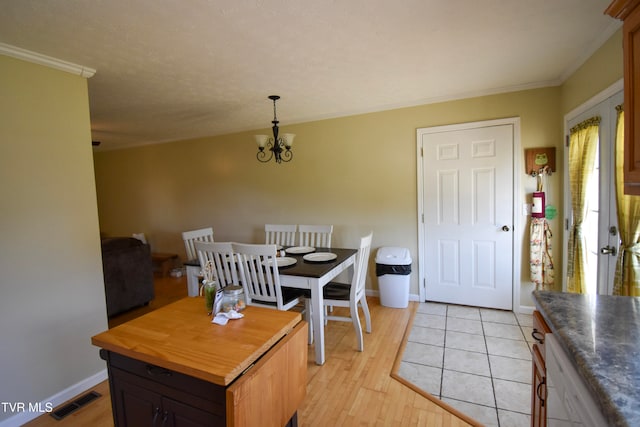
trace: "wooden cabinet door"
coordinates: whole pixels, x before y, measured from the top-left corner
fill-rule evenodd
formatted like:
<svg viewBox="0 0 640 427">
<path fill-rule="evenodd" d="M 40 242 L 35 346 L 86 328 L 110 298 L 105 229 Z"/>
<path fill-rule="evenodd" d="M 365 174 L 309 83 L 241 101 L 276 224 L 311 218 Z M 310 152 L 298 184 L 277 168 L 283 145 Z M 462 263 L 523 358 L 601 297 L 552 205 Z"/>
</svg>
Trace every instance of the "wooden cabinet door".
<svg viewBox="0 0 640 427">
<path fill-rule="evenodd" d="M 115 380 L 111 382 L 114 389 L 112 396 L 115 401 L 113 404 L 116 411 L 116 416 L 115 425 L 121 427 L 153 427 L 161 424 L 164 415 L 161 408 L 161 396 L 147 389 L 125 381 Z"/>
<path fill-rule="evenodd" d="M 624 77 L 624 109 L 625 113 L 624 134 L 624 194 L 640 195 L 640 6 L 640 0 L 614 0 L 604 12 L 613 17 L 623 20 Z"/>
<path fill-rule="evenodd" d="M 625 86 L 624 90 L 625 126 L 624 169 L 624 193 L 629 194 L 640 195 L 640 8 L 636 7 L 625 19 L 623 26 L 624 61 L 624 72 Z"/>
<path fill-rule="evenodd" d="M 538 344 L 534 344 L 532 354 L 533 363 L 532 364 L 532 383 L 531 398 L 532 404 L 531 423 L 532 427 L 546 427 L 546 399 L 547 395 L 546 386 L 546 370 L 544 358 L 540 351 L 540 348 Z"/>
<path fill-rule="evenodd" d="M 167 414 L 168 418 L 166 424 L 157 424 L 168 427 L 193 427 L 216 426 L 225 427 L 225 419 L 189 405 L 167 398 L 162 398 L 162 412 Z"/>
</svg>

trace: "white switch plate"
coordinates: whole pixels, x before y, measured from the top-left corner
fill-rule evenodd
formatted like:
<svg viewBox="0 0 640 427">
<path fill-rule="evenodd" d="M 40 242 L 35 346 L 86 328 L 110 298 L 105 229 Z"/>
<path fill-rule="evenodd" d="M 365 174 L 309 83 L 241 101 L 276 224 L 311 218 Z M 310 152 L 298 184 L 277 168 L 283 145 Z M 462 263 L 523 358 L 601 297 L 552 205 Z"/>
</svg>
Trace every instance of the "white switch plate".
<svg viewBox="0 0 640 427">
<path fill-rule="evenodd" d="M 523 206 L 522 213 L 523 211 L 523 216 L 527 216 L 531 214 L 531 204 L 527 203 L 524 203 Z"/>
</svg>

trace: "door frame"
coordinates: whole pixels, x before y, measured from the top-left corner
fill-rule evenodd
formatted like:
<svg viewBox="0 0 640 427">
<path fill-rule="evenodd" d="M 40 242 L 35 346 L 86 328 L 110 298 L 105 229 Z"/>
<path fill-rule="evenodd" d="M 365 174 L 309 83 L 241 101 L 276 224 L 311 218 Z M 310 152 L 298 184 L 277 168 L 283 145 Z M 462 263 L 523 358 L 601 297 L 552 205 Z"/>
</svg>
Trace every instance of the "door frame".
<svg viewBox="0 0 640 427">
<path fill-rule="evenodd" d="M 418 257 L 418 278 L 419 298 L 420 302 L 426 301 L 426 269 L 424 265 L 425 248 L 424 197 L 424 176 L 421 135 L 427 133 L 436 133 L 465 130 L 483 127 L 505 125 L 513 125 L 513 144 L 512 161 L 513 185 L 512 252 L 513 256 L 512 261 L 513 265 L 512 274 L 512 310 L 516 312 L 516 307 L 520 312 L 520 293 L 521 251 L 515 249 L 522 247 L 523 232 L 521 211 L 517 207 L 522 204 L 520 176 L 524 169 L 520 135 L 520 116 L 507 118 L 421 128 L 416 129 L 417 187 Z M 521 157 L 520 161 L 515 160 Z"/>
<path fill-rule="evenodd" d="M 565 208 L 563 213 L 564 217 L 564 223 L 562 227 L 563 233 L 563 240 L 562 247 L 563 254 L 562 258 L 563 262 L 562 277 L 562 291 L 566 291 L 567 287 L 567 249 L 569 234 L 569 227 L 571 208 L 571 195 L 569 189 L 569 180 L 568 151 L 566 141 L 564 147 L 565 154 L 563 163 L 564 169 L 563 179 L 564 203 Z M 569 126 L 569 122 L 578 116 L 597 106 L 624 89 L 624 80 L 620 79 L 568 113 L 564 117 L 564 131 L 563 135 L 567 136 L 570 132 Z M 612 284 L 607 288 L 607 294 L 610 295 Z M 597 293 L 603 290 L 598 288 Z"/>
</svg>

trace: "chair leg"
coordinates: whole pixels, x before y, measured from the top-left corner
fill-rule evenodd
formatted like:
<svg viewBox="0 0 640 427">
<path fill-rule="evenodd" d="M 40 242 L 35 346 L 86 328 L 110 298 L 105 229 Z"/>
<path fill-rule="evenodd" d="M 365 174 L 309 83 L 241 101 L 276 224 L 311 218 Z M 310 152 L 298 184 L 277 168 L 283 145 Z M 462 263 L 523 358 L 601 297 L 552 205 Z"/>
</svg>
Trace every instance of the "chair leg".
<svg viewBox="0 0 640 427">
<path fill-rule="evenodd" d="M 352 321 L 355 331 L 358 343 L 358 351 L 362 352 L 364 350 L 364 346 L 362 329 L 358 313 L 358 305 L 357 301 L 350 301 L 350 312 Z"/>
<path fill-rule="evenodd" d="M 310 299 L 306 298 L 305 299 L 305 319 L 308 323 L 308 345 L 312 345 L 313 343 L 313 324 L 311 312 L 311 304 Z"/>
<path fill-rule="evenodd" d="M 363 296 L 360 301 L 365 317 L 366 332 L 371 334 L 371 318 L 366 296 Z"/>
</svg>

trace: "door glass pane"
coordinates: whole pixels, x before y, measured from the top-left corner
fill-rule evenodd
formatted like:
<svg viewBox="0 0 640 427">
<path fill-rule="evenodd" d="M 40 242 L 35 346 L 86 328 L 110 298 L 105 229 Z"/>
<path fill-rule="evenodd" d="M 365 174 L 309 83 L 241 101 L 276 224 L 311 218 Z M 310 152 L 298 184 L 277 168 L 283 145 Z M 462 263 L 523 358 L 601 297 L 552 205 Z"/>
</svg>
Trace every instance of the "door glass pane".
<svg viewBox="0 0 640 427">
<path fill-rule="evenodd" d="M 600 169 L 599 142 L 596 151 L 595 163 L 592 176 L 590 177 L 587 189 L 587 214 L 584 222 L 583 229 L 585 234 L 587 254 L 586 277 L 585 276 L 587 294 L 595 294 L 597 289 L 598 267 L 598 250 L 599 220 L 599 181 Z"/>
</svg>

